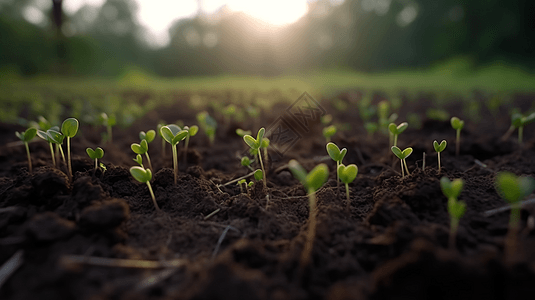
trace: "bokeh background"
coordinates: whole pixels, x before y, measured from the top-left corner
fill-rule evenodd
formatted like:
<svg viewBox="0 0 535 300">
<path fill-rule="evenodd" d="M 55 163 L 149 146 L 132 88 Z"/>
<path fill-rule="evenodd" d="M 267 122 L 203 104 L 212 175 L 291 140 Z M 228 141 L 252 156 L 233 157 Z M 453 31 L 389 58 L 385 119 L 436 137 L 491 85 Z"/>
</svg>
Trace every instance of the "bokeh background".
<svg viewBox="0 0 535 300">
<path fill-rule="evenodd" d="M 397 70 L 432 69 L 447 65 L 449 69 L 462 72 L 497 64 L 520 68 L 529 73 L 535 66 L 535 1 L 515 0 L 504 1 L 492 0 L 292 0 L 281 1 L 153 0 L 0 0 L 0 74 L 24 77 L 40 75 L 107 77 L 117 77 L 132 71 L 159 77 L 172 77 L 218 75 L 224 74 L 269 76 L 325 70 L 340 70 L 370 73 Z"/>
</svg>

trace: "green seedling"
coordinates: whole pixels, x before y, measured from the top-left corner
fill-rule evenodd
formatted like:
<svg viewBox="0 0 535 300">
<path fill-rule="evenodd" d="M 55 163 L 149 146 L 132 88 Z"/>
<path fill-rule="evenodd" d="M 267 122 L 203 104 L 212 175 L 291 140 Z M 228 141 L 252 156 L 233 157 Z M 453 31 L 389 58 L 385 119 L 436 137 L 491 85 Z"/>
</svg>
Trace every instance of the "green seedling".
<svg viewBox="0 0 535 300">
<path fill-rule="evenodd" d="M 447 144 L 446 140 L 441 140 L 443 141 L 439 144 L 436 140 L 433 142 L 433 146 L 438 156 L 438 170 L 440 173 L 441 167 L 440 153 L 444 151 L 447 145 Z"/>
<path fill-rule="evenodd" d="M 247 189 L 247 186 L 246 179 L 242 179 L 238 181 L 237 184 L 240 188 L 240 192 L 243 193 L 244 193 L 244 188 L 243 189 L 244 185 L 246 187 L 245 189 Z"/>
<path fill-rule="evenodd" d="M 188 131 L 186 130 L 181 130 L 181 128 L 173 124 L 171 124 L 166 126 L 162 126 L 160 130 L 163 138 L 169 143 L 171 144 L 173 153 L 174 178 L 174 183 L 177 183 L 178 168 L 177 149 L 177 144 L 182 140 L 186 138 Z"/>
<path fill-rule="evenodd" d="M 51 155 L 54 168 L 55 167 L 57 166 L 56 163 L 53 147 L 53 143 L 51 138 L 47 133 L 47 132 L 41 130 L 37 130 L 37 136 L 38 136 L 42 139 L 48 142 L 50 147 Z"/>
<path fill-rule="evenodd" d="M 56 159 L 56 155 L 54 153 L 54 149 L 53 144 L 56 148 L 56 152 L 58 152 L 58 149 L 61 150 L 61 154 L 63 158 L 63 159 L 65 163 L 65 158 L 61 145 L 63 141 L 64 137 L 58 130 L 60 129 L 56 126 L 55 126 L 50 129 L 46 131 L 47 132 L 41 130 L 37 130 L 37 136 L 38 136 L 48 142 L 50 147 L 52 159 L 54 167 L 57 167 Z"/>
<path fill-rule="evenodd" d="M 397 146 L 397 142 L 399 134 L 400 134 L 406 130 L 408 126 L 408 122 L 404 122 L 396 126 L 395 123 L 390 123 L 388 126 L 389 131 L 393 138 L 393 146 Z"/>
<path fill-rule="evenodd" d="M 161 140 L 161 152 L 162 158 L 165 158 L 166 154 L 165 146 L 166 142 L 161 133 L 161 127 L 165 126 L 165 124 L 163 123 L 159 123 L 157 126 L 157 134 L 160 136 Z"/>
<path fill-rule="evenodd" d="M 148 187 L 154 205 L 157 210 L 160 211 L 160 209 L 156 201 L 154 193 L 151 186 L 150 182 L 152 178 L 152 173 L 149 169 L 145 169 L 141 167 L 135 166 L 134 166 L 130 168 L 130 172 L 133 177 L 138 181 L 142 183 L 146 183 Z"/>
<path fill-rule="evenodd" d="M 464 126 L 464 121 L 463 121 L 456 117 L 452 117 L 450 121 L 451 123 L 452 128 L 456 130 L 456 156 L 458 156 L 460 152 L 460 137 L 461 131 Z"/>
<path fill-rule="evenodd" d="M 294 177 L 298 179 L 303 185 L 307 191 L 309 200 L 309 223 L 305 246 L 301 258 L 301 266 L 303 267 L 310 262 L 311 254 L 316 231 L 316 191 L 322 187 L 328 178 L 329 172 L 327 165 L 322 163 L 318 165 L 308 174 L 300 164 L 295 160 L 290 160 L 288 166 Z"/>
<path fill-rule="evenodd" d="M 116 118 L 114 114 L 108 116 L 105 112 L 101 113 L 100 117 L 102 124 L 106 127 L 107 131 L 107 141 L 111 144 L 113 139 L 112 136 L 112 127 L 116 125 Z"/>
<path fill-rule="evenodd" d="M 139 155 L 141 155 L 145 154 L 146 157 L 149 165 L 149 169 L 152 170 L 154 170 L 151 163 L 150 157 L 148 153 L 148 142 L 146 139 L 142 139 L 144 140 L 141 140 L 140 144 L 135 143 L 131 144 L 131 148 L 133 152 Z"/>
<path fill-rule="evenodd" d="M 103 157 L 104 153 L 103 149 L 99 147 L 97 147 L 94 151 L 93 149 L 88 147 L 87 149 L 86 147 L 86 152 L 90 158 L 94 160 L 95 162 L 95 167 L 94 171 L 96 172 L 96 171 L 98 167 L 98 159 L 100 159 Z"/>
<path fill-rule="evenodd" d="M 199 123 L 202 130 L 204 131 L 207 136 L 210 144 L 212 147 L 215 139 L 215 135 L 217 127 L 217 123 L 214 118 L 211 117 L 206 111 L 202 111 L 197 114 L 197 120 Z"/>
<path fill-rule="evenodd" d="M 264 187 L 267 187 L 267 183 L 265 175 L 265 170 L 264 165 L 262 160 L 262 156 L 260 153 L 260 148 L 263 148 L 263 146 L 267 146 L 265 142 L 262 140 L 264 140 L 265 128 L 261 127 L 263 128 L 260 128 L 257 134 L 257 138 L 256 139 L 254 138 L 250 135 L 244 135 L 243 139 L 244 139 L 245 142 L 251 149 L 255 154 L 260 163 L 262 169 L 263 175 L 263 179 Z"/>
<path fill-rule="evenodd" d="M 37 133 L 37 129 L 32 127 L 21 133 L 17 132 L 15 134 L 25 145 L 26 150 L 27 154 L 29 170 L 29 173 L 32 173 L 32 164 L 30 152 L 28 143 L 35 137 Z"/>
<path fill-rule="evenodd" d="M 144 168 L 143 164 L 143 160 L 141 155 L 139 154 L 138 154 L 135 156 L 137 157 L 132 160 L 135 161 L 140 167 Z"/>
<path fill-rule="evenodd" d="M 43 116 L 39 116 L 37 122 L 34 121 L 30 122 L 30 127 L 35 127 L 33 128 L 39 129 L 43 131 L 47 131 L 48 129 L 52 128 L 52 124 L 44 117 Z"/>
<path fill-rule="evenodd" d="M 323 135 L 325 138 L 327 143 L 331 141 L 332 136 L 336 135 L 337 129 L 335 125 L 331 125 L 324 128 L 323 129 Z"/>
<path fill-rule="evenodd" d="M 237 128 L 236 130 L 236 134 L 241 137 L 243 138 L 244 135 L 251 135 L 252 132 L 249 130 L 244 130 L 240 128 Z"/>
<path fill-rule="evenodd" d="M 185 130 L 187 130 L 187 134 L 185 140 L 184 163 L 186 167 L 187 165 L 187 154 L 188 150 L 189 142 L 190 137 L 192 137 L 196 135 L 199 129 L 199 127 L 195 125 L 194 125 L 190 127 L 186 126 L 182 128 Z"/>
<path fill-rule="evenodd" d="M 245 156 L 241 158 L 241 165 L 248 168 L 252 171 L 254 171 L 252 167 L 251 166 L 252 161 L 248 158 L 250 157 Z"/>
<path fill-rule="evenodd" d="M 512 123 L 511 127 L 514 129 L 518 129 L 518 143 L 522 145 L 523 137 L 523 130 L 524 126 L 535 121 L 535 113 L 533 113 L 528 116 L 523 116 L 523 115 L 519 113 L 515 113 L 512 117 Z"/>
<path fill-rule="evenodd" d="M 509 172 L 499 172 L 496 177 L 496 187 L 501 197 L 505 199 L 510 204 L 511 210 L 506 248 L 506 256 L 509 257 L 513 255 L 516 251 L 516 238 L 519 230 L 520 220 L 521 201 L 529 195 L 535 190 L 535 180 L 531 177 L 527 177 L 523 176 L 519 177 Z"/>
<path fill-rule="evenodd" d="M 358 168 L 355 164 L 351 164 L 347 166 L 340 164 L 337 168 L 337 173 L 341 181 L 345 184 L 346 192 L 347 208 L 349 212 L 350 208 L 350 203 L 349 186 L 348 188 L 349 183 L 353 182 L 356 177 L 358 173 Z"/>
<path fill-rule="evenodd" d="M 399 158 L 401 163 L 402 178 L 404 178 L 404 166 L 406 171 L 407 175 L 410 175 L 406 162 L 406 158 L 412 154 L 413 150 L 410 146 L 402 151 L 396 146 L 392 146 L 391 149 L 395 156 Z"/>
<path fill-rule="evenodd" d="M 155 140 L 156 134 L 155 130 L 150 130 L 146 132 L 142 131 L 139 134 L 140 141 L 145 140 L 148 142 L 146 143 L 150 143 Z"/>
<path fill-rule="evenodd" d="M 63 134 L 67 139 L 67 160 L 68 166 L 69 178 L 72 179 L 73 173 L 72 175 L 72 170 L 70 144 L 70 139 L 74 137 L 77 133 L 78 132 L 79 124 L 78 120 L 74 118 L 67 118 L 62 124 L 61 131 Z"/>
<path fill-rule="evenodd" d="M 442 177 L 440 181 L 441 188 L 443 193 L 448 199 L 447 206 L 448 212 L 450 216 L 450 228 L 449 245 L 451 249 L 456 249 L 455 240 L 456 234 L 458 230 L 460 220 L 465 213 L 467 208 L 466 203 L 462 201 L 458 201 L 458 198 L 462 190 L 464 183 L 463 179 L 456 179 L 451 181 L 446 177 Z"/>
<path fill-rule="evenodd" d="M 343 148 L 341 151 L 340 149 L 337 145 L 331 142 L 330 142 L 326 144 L 326 149 L 330 157 L 336 162 L 337 166 L 336 165 L 336 170 L 338 170 L 338 168 L 341 163 L 347 152 L 347 148 Z M 339 186 L 339 175 L 337 171 L 337 190 Z"/>
</svg>

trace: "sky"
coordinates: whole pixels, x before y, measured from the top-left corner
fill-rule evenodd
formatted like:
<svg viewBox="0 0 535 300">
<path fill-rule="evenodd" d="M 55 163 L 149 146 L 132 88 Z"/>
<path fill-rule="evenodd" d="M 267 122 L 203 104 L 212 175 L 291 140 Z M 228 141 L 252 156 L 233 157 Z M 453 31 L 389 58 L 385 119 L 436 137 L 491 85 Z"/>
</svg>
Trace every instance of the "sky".
<svg viewBox="0 0 535 300">
<path fill-rule="evenodd" d="M 282 26 L 293 23 L 306 14 L 308 6 L 307 5 L 308 0 L 269 0 L 265 1 L 243 0 L 202 0 L 202 7 L 204 12 L 209 13 L 215 12 L 224 5 L 234 11 L 242 11 L 275 26 Z M 198 8 L 197 0 L 136 0 L 138 7 L 137 17 L 140 24 L 148 29 L 152 37 L 152 43 L 156 46 L 165 46 L 169 40 L 168 30 L 173 21 L 178 19 L 190 17 L 194 16 L 197 12 Z M 103 4 L 105 0 L 64 0 L 64 9 L 67 14 L 71 14 L 75 12 L 82 6 L 86 4 L 98 6 Z M 340 4 L 343 0 L 330 0 Z"/>
</svg>

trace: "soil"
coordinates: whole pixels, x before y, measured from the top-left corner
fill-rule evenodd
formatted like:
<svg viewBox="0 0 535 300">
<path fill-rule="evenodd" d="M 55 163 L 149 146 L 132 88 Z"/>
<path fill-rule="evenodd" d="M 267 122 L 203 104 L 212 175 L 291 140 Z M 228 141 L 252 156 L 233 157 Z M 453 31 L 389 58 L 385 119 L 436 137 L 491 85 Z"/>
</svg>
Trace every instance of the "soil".
<svg viewBox="0 0 535 300">
<path fill-rule="evenodd" d="M 491 112 L 481 99 L 478 122 L 472 122 L 459 100 L 443 105 L 444 110 L 467 121 L 462 133 L 461 156 L 455 157 L 455 133 L 447 121 L 429 120 L 424 115 L 433 103 L 423 96 L 412 101 L 403 98 L 398 123 L 410 112 L 422 116 L 422 129 L 410 128 L 399 137 L 400 148 L 411 146 L 415 151 L 407 160 L 411 174 L 401 179 L 399 162 L 394 160 L 388 148 L 388 137 L 378 132 L 371 136 L 365 131 L 357 109 L 337 110 L 330 99 L 322 99 L 321 104 L 337 123 L 348 123 L 352 129 L 338 132 L 332 140 L 349 151 L 343 163 L 359 165 L 359 177 L 350 185 L 350 207 L 348 211 L 344 187 L 337 188 L 334 162 L 327 157 L 321 123 L 313 120 L 302 133 L 302 138 L 282 156 L 267 162 L 267 188 L 259 181 L 245 194 L 237 185 L 218 186 L 251 172 L 239 164 L 239 156 L 248 151 L 245 142 L 233 132 L 237 127 L 257 130 L 256 124 L 267 126 L 284 113 L 286 104 L 276 105 L 258 118 L 227 124 L 212 110 L 219 122 L 215 145 L 211 147 L 202 132 L 191 138 L 187 167 L 181 159 L 178 183 L 174 184 L 170 150 L 162 157 L 159 137 L 150 146 L 150 153 L 155 170 L 152 185 L 161 212 L 155 209 L 146 184 L 135 182 L 128 170 L 134 164 L 130 144 L 138 141 L 138 131 L 154 128 L 160 120 L 196 124 L 195 112 L 181 105 L 162 107 L 147 114 L 128 128 L 114 128 L 114 145 L 100 144 L 102 129 L 83 124 L 73 141 L 73 180 L 68 179 L 64 165 L 59 170 L 52 167 L 48 144 L 37 139 L 29 144 L 33 160 L 33 173 L 29 174 L 24 146 L 16 144 L 14 132 L 25 130 L 18 125 L 0 124 L 0 136 L 4 144 L 0 149 L 0 263 L 4 264 L 17 253 L 22 253 L 21 263 L 0 288 L 0 299 L 411 299 L 532 299 L 535 294 L 535 230 L 531 224 L 535 209 L 526 205 L 522 212 L 516 252 L 506 256 L 504 252 L 509 218 L 507 210 L 487 217 L 483 212 L 506 205 L 493 186 L 496 172 L 508 170 L 518 175 L 535 176 L 535 135 L 531 124 L 524 131 L 524 145 L 518 145 L 514 133 L 508 140 L 500 140 L 511 124 L 507 106 Z M 300 265 L 308 224 L 308 199 L 304 189 L 284 165 L 294 157 L 309 171 L 321 161 L 330 167 L 330 179 L 318 193 L 317 228 L 310 264 Z M 465 185 L 459 199 L 466 202 L 468 209 L 460 224 L 454 250 L 448 243 L 450 221 L 439 181 L 442 176 L 464 179 Z M 89 258 L 108 258 L 180 263 L 175 267 L 148 268 L 98 265 Z M 85 154 L 85 147 L 103 147 L 106 170 L 93 171 L 94 163 Z M 448 140 L 448 146 L 442 154 L 442 170 L 438 172 L 432 141 Z M 527 110 L 532 105 L 535 95 L 516 95 L 514 105 Z M 337 96 L 351 108 L 363 93 L 347 92 Z M 421 170 L 423 151 L 427 154 L 425 170 Z M 76 262 L 73 254 L 85 257 Z M 185 152 L 180 143 L 179 158 Z M 476 158 L 487 166 L 475 163 Z"/>
</svg>

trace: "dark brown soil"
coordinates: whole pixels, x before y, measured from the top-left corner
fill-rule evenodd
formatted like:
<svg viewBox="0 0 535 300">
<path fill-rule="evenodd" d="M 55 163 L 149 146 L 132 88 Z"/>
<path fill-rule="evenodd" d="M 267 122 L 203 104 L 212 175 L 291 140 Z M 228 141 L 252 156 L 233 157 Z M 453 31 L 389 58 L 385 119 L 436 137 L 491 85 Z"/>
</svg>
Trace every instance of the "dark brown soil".
<svg viewBox="0 0 535 300">
<path fill-rule="evenodd" d="M 114 145 L 99 145 L 101 129 L 82 124 L 80 133 L 73 139 L 74 177 L 71 183 L 63 170 L 52 169 L 48 145 L 38 139 L 30 144 L 34 171 L 29 175 L 24 145 L 8 144 L 16 141 L 15 131 L 25 129 L 15 125 L 0 124 L 0 136 L 4 144 L 0 149 L 0 264 L 22 249 L 23 262 L 0 288 L 0 299 L 338 299 L 533 299 L 535 292 L 535 229 L 528 226 L 528 219 L 535 214 L 534 208 L 523 209 L 517 253 L 506 260 L 504 250 L 509 214 L 505 212 L 486 217 L 484 211 L 506 205 L 494 188 L 494 177 L 498 171 L 508 170 L 520 175 L 535 176 L 534 124 L 526 128 L 523 147 L 517 144 L 514 135 L 505 141 L 499 140 L 509 127 L 508 109 L 504 106 L 495 116 L 481 103 L 478 123 L 471 122 L 458 101 L 443 107 L 452 114 L 465 119 L 460 156 L 455 158 L 455 133 L 448 122 L 425 119 L 425 111 L 432 106 L 426 99 L 404 100 L 398 123 L 410 112 L 422 115 L 422 129 L 410 128 L 398 138 L 401 148 L 412 146 L 415 152 L 407 160 L 412 175 L 402 179 L 388 147 L 388 137 L 378 133 L 368 137 L 356 108 L 338 112 L 327 98 L 321 104 L 337 123 L 350 123 L 351 130 L 339 132 L 334 138 L 335 143 L 348 149 L 344 164 L 356 163 L 359 167 L 358 178 L 350 186 L 350 211 L 346 209 L 345 189 L 336 189 L 335 163 L 327 158 L 320 123 L 311 124 L 308 133 L 281 158 L 269 164 L 267 189 L 258 181 L 246 195 L 235 185 L 217 186 L 250 172 L 240 165 L 238 156 L 247 150 L 244 141 L 233 133 L 235 128 L 253 129 L 255 122 L 266 127 L 284 111 L 284 104 L 262 113 L 261 122 L 250 120 L 219 126 L 215 145 L 211 147 L 202 132 L 191 139 L 187 169 L 182 161 L 177 185 L 173 183 L 172 163 L 169 148 L 166 157 L 161 157 L 159 137 L 149 147 L 155 171 L 152 184 L 161 212 L 155 211 L 147 186 L 134 181 L 127 170 L 134 165 L 130 144 L 138 141 L 138 131 L 155 128 L 158 121 L 173 122 L 180 119 L 187 124 L 195 124 L 195 112 L 181 107 L 163 107 L 148 114 L 129 128 L 115 128 Z M 328 163 L 331 173 L 329 181 L 318 193 L 317 230 L 310 264 L 300 267 L 300 260 L 308 225 L 308 199 L 303 188 L 284 166 L 292 158 L 296 158 L 308 170 L 321 161 Z M 467 213 L 461 220 L 454 251 L 448 245 L 449 217 L 439 181 L 442 176 L 465 179 L 465 186 L 459 198 L 468 204 Z M 64 263 L 67 255 L 160 261 L 181 260 L 181 267 L 152 269 L 97 266 L 88 263 L 76 265 Z M 93 163 L 85 154 L 85 147 L 104 147 L 106 171 L 93 172 Z M 439 174 L 432 141 L 448 140 L 448 147 L 442 155 L 443 167 Z M 516 107 L 531 107 L 534 95 L 517 96 Z M 353 94 L 342 94 L 338 97 L 353 107 Z M 421 171 L 423 151 L 427 153 L 426 169 Z M 475 158 L 486 164 L 486 168 L 476 165 Z"/>
</svg>

